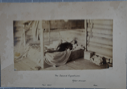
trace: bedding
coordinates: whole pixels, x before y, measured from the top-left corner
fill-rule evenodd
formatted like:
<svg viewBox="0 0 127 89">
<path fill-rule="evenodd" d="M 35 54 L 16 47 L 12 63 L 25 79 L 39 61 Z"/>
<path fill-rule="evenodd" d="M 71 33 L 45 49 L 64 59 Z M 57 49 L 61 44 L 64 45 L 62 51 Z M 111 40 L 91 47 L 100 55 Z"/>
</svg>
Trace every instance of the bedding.
<svg viewBox="0 0 127 89">
<path fill-rule="evenodd" d="M 67 50 L 60 52 L 46 53 L 45 56 L 45 62 L 50 65 L 53 65 L 58 66 L 66 64 L 66 63 L 68 60 L 70 56 L 71 52 L 71 50 L 67 49 L 69 50 Z"/>
<path fill-rule="evenodd" d="M 68 62 L 73 61 L 79 58 L 83 58 L 84 56 L 84 50 L 83 49 L 73 50 L 69 50 L 68 48 L 68 50 L 61 52 L 60 52 L 46 53 L 45 56 L 45 62 L 50 65 L 54 65 L 58 66 L 66 64 Z"/>
<path fill-rule="evenodd" d="M 76 49 L 70 50 L 69 49 L 61 52 L 57 52 L 47 53 L 45 55 L 45 62 L 50 65 L 57 65 L 58 66 L 66 64 L 68 62 L 73 61 L 79 58 L 83 58 L 84 56 L 84 49 L 82 49 L 82 48 L 78 46 Z"/>
<path fill-rule="evenodd" d="M 54 51 L 55 52 L 49 52 L 47 52 L 45 54 L 45 62 L 50 65 L 55 65 L 59 66 L 60 65 L 64 65 L 66 63 L 70 61 L 72 61 L 79 58 L 83 58 L 84 54 L 84 47 L 80 45 L 76 44 L 73 44 L 73 49 L 72 50 L 68 49 L 64 51 L 58 51 L 60 52 L 56 51 L 56 53 L 54 50 L 53 49 L 52 51 Z M 50 51 L 51 51 L 51 50 L 49 50 L 52 48 L 47 49 Z M 49 46 L 52 47 L 54 46 Z M 57 43 L 58 45 L 58 42 Z M 55 47 L 56 49 L 56 46 Z"/>
</svg>

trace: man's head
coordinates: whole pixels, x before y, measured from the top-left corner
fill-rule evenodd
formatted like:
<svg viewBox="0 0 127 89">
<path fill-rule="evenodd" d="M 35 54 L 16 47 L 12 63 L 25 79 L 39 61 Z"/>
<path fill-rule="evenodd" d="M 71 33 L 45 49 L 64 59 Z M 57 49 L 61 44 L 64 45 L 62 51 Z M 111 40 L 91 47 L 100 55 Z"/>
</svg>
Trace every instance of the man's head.
<svg viewBox="0 0 127 89">
<path fill-rule="evenodd" d="M 72 42 L 70 43 L 74 44 L 77 44 L 77 38 L 74 38 Z"/>
</svg>

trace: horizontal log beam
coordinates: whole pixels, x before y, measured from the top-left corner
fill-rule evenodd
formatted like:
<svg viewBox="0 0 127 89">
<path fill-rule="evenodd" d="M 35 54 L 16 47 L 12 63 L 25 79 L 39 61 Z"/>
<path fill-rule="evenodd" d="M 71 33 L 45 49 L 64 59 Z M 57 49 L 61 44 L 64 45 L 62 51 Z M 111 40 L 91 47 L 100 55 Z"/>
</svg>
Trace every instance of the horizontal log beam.
<svg viewBox="0 0 127 89">
<path fill-rule="evenodd" d="M 91 32 L 93 33 L 89 32 L 88 31 L 88 35 L 89 37 L 92 33 L 92 36 L 97 37 L 110 39 L 113 39 L 112 35 L 102 34 Z"/>
<path fill-rule="evenodd" d="M 103 44 L 98 43 L 94 42 L 90 42 L 89 45 L 92 46 L 97 46 L 103 48 L 112 49 L 112 46 Z"/>
<path fill-rule="evenodd" d="M 113 29 L 113 25 L 106 25 L 98 24 L 94 24 L 93 27 L 94 28 L 107 29 L 112 30 Z M 91 26 L 89 23 L 88 25 L 89 29 Z"/>
<path fill-rule="evenodd" d="M 113 44 L 112 40 L 107 39 L 103 38 L 95 37 L 89 37 L 91 38 L 87 37 L 87 42 L 90 42 L 88 43 L 93 42 L 103 44 L 112 46 Z"/>
<path fill-rule="evenodd" d="M 111 30 L 103 29 L 93 28 L 91 32 L 91 28 L 88 28 L 88 32 L 98 33 L 101 34 L 112 35 L 113 33 L 113 31 Z"/>
<path fill-rule="evenodd" d="M 106 56 L 112 57 L 113 55 L 112 50 L 110 49 L 100 47 L 96 46 L 92 46 L 88 45 L 87 47 L 88 51 L 91 51 L 99 53 Z"/>
<path fill-rule="evenodd" d="M 105 25 L 113 25 L 113 20 L 109 19 L 111 20 L 104 20 L 106 19 L 102 20 L 96 19 L 98 20 L 91 20 L 94 24 L 98 24 Z"/>
</svg>

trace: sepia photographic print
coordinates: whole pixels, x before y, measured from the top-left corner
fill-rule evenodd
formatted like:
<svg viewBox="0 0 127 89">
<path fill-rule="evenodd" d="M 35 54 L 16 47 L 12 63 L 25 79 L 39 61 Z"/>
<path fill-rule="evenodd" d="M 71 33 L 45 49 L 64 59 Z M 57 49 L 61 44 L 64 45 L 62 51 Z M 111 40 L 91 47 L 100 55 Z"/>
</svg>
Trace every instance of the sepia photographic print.
<svg viewBox="0 0 127 89">
<path fill-rule="evenodd" d="M 117 1 L 110 2 L 71 2 L 49 3 L 9 3 L 0 3 L 0 25 L 1 29 L 0 34 L 0 45 L 1 67 L 1 87 L 14 87 L 19 88 L 23 87 L 30 88 L 28 87 L 41 88 L 96 88 L 117 89 L 126 89 L 126 70 L 127 48 L 127 17 L 126 19 L 127 11 L 127 2 L 125 1 L 121 2 Z"/>
<path fill-rule="evenodd" d="M 113 20 L 111 19 L 62 19 L 60 20 L 40 20 L 20 21 L 13 21 L 13 27 L 14 47 L 14 70 L 17 71 L 31 71 L 38 70 L 36 71 L 47 70 L 84 70 L 105 69 L 113 67 Z"/>
</svg>

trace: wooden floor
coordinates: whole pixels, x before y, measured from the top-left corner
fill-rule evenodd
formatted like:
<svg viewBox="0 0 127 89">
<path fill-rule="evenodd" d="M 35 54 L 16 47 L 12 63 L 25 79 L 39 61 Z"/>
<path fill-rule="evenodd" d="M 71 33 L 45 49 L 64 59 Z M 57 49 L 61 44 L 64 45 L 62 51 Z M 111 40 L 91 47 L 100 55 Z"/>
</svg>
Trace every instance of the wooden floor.
<svg viewBox="0 0 127 89">
<path fill-rule="evenodd" d="M 36 71 L 40 70 L 38 71 L 43 70 L 82 70 L 97 69 L 103 69 L 107 68 L 107 65 L 100 66 L 96 65 L 88 60 L 86 60 L 82 58 L 78 59 L 77 59 L 73 61 L 69 62 L 62 66 L 57 67 L 53 67 L 46 64 L 44 66 L 45 68 L 44 69 L 40 69 L 36 68 L 38 65 L 36 63 L 29 59 L 22 59 L 22 60 L 15 63 L 14 62 L 14 67 L 16 71 L 29 71 L 36 70 Z"/>
</svg>

